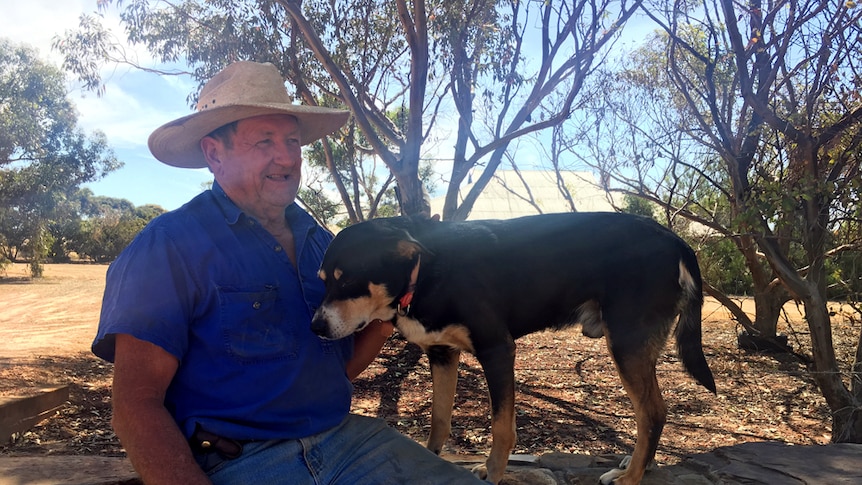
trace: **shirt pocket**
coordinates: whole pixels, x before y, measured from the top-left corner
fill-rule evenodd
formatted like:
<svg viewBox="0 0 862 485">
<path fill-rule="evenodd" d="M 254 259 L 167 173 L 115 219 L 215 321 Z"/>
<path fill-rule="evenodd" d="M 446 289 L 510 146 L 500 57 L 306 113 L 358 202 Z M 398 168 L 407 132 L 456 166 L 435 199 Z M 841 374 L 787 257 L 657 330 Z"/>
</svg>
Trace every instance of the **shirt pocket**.
<svg viewBox="0 0 862 485">
<path fill-rule="evenodd" d="M 289 314 L 279 304 L 278 286 L 269 285 L 257 288 L 218 287 L 220 310 L 221 328 L 227 352 L 238 361 L 245 363 L 257 363 L 296 358 L 297 352 L 297 342 L 291 324 Z"/>
</svg>

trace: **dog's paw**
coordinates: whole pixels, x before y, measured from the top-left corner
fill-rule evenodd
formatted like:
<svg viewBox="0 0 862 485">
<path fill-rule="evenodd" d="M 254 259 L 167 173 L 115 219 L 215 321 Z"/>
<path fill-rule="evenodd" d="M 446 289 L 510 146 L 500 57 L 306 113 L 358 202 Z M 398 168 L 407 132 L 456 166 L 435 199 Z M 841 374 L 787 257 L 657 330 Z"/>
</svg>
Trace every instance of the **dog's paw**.
<svg viewBox="0 0 862 485">
<path fill-rule="evenodd" d="M 621 476 L 625 473 L 625 469 L 613 469 L 601 475 L 598 482 L 602 485 L 612 485 L 617 478 Z"/>
<path fill-rule="evenodd" d="M 628 468 L 632 460 L 632 456 L 630 455 L 626 455 L 621 461 L 619 465 L 618 464 L 618 468 L 624 470 Z"/>
<path fill-rule="evenodd" d="M 627 454 L 623 459 L 618 466 L 618 468 L 613 469 L 601 475 L 598 482 L 602 485 L 610 485 L 614 483 L 616 479 L 623 475 L 628 467 L 631 461 L 631 456 Z"/>
<path fill-rule="evenodd" d="M 487 480 L 488 474 L 487 468 L 485 464 L 479 464 L 472 468 L 471 472 L 477 477 L 482 480 Z"/>
</svg>

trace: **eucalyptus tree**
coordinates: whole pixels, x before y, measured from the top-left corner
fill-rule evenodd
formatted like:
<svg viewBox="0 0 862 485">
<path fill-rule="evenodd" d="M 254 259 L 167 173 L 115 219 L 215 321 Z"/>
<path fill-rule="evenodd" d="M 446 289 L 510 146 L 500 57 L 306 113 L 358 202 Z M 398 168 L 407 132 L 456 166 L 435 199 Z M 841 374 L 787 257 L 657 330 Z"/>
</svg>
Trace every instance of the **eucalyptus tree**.
<svg viewBox="0 0 862 485">
<path fill-rule="evenodd" d="M 859 151 L 862 146 L 862 100 L 858 95 L 861 78 L 858 53 L 862 44 L 862 11 L 851 2 L 785 1 L 766 3 L 755 1 L 742 5 L 725 0 L 704 7 L 713 10 L 726 28 L 727 49 L 736 66 L 736 80 L 747 113 L 745 137 L 736 141 L 718 135 L 714 141 L 733 147 L 723 157 L 731 183 L 730 197 L 737 203 L 742 227 L 751 235 L 782 283 L 804 306 L 812 343 L 813 376 L 832 411 L 832 440 L 838 442 L 862 442 L 862 390 L 855 385 L 848 388 L 838 364 L 832 340 L 830 314 L 827 304 L 826 263 L 830 251 L 831 231 L 836 228 L 833 210 L 839 200 L 849 196 L 858 202 Z M 769 148 L 780 153 L 770 184 L 752 185 L 752 173 L 763 168 L 753 162 L 763 143 L 749 134 L 769 130 L 777 134 Z M 802 250 L 806 265 L 802 268 L 794 265 L 782 232 L 785 226 L 796 226 L 791 243 Z M 688 49 L 674 34 L 674 22 L 666 24 L 675 48 Z M 711 117 L 702 122 L 712 123 L 722 106 L 711 103 Z M 705 84 L 703 92 L 708 93 L 711 85 Z M 704 61 L 707 70 L 713 64 Z"/>
<path fill-rule="evenodd" d="M 297 96 L 306 104 L 347 105 L 354 117 L 343 133 L 322 144 L 320 153 L 351 220 L 365 217 L 356 196 L 378 202 L 377 189 L 396 182 L 402 211 L 408 215 L 429 210 L 420 177 L 423 156 L 453 158 L 443 218 L 465 219 L 475 199 L 491 178 L 512 140 L 550 127 L 571 116 L 583 84 L 642 0 L 550 2 L 509 0 L 435 1 L 378 0 L 306 1 L 281 0 L 195 1 L 166 0 L 158 2 L 118 2 L 129 42 L 143 44 L 154 56 L 202 82 L 230 61 L 244 59 L 273 62 L 296 88 Z M 91 16 L 83 16 L 80 29 L 57 39 L 55 45 L 66 54 L 65 68 L 77 73 L 88 86 L 98 91 L 103 84 L 97 72 L 105 62 L 132 62 L 118 49 L 119 43 Z M 356 170 L 358 159 L 371 156 L 383 162 L 390 174 L 370 177 Z M 483 170 L 461 203 L 456 195 L 467 174 L 476 167 Z M 436 150 L 432 145 L 446 143 L 454 132 L 453 148 Z M 380 183 L 372 190 L 367 181 Z"/>
<path fill-rule="evenodd" d="M 691 84 L 681 79 L 705 79 L 706 73 L 698 58 L 683 50 L 670 51 L 670 36 L 662 32 L 652 32 L 647 41 L 630 52 L 622 53 L 613 65 L 605 67 L 595 81 L 604 85 L 607 95 L 593 100 L 580 128 L 567 130 L 589 141 L 586 152 L 575 143 L 570 150 L 581 163 L 592 167 L 601 174 L 610 190 L 650 201 L 662 208 L 663 219 L 689 236 L 702 251 L 706 292 L 723 303 L 748 332 L 762 339 L 775 339 L 782 306 L 791 298 L 789 293 L 760 253 L 751 234 L 741 229 L 738 204 L 730 195 L 733 187 L 720 155 L 727 145 L 717 145 L 699 120 L 714 118 L 701 98 L 685 95 Z M 712 56 L 715 63 L 709 74 L 714 96 L 725 107 L 718 111 L 724 118 L 706 124 L 706 128 L 731 127 L 735 132 L 715 131 L 734 138 L 744 138 L 748 127 L 733 120 L 745 114 L 734 78 L 735 66 L 725 50 L 708 42 L 708 37 L 702 28 L 689 26 L 676 33 L 702 56 Z M 762 142 L 755 156 L 758 169 L 751 172 L 753 186 L 774 185 L 773 176 L 780 167 L 780 158 L 770 148 L 777 135 L 766 128 L 747 134 Z M 713 262 L 726 269 L 730 261 L 709 261 L 703 257 L 709 253 L 727 259 L 727 244 L 736 248 L 747 275 L 712 269 Z M 753 294 L 756 310 L 753 320 L 727 292 L 733 290 Z M 775 228 L 784 235 L 781 239 L 788 250 L 792 225 L 782 224 Z M 741 287 L 730 279 L 749 282 L 749 287 Z"/>
<path fill-rule="evenodd" d="M 862 42 L 861 12 L 853 3 L 801 0 L 734 2 L 730 0 L 684 1 L 654 1 L 644 9 L 664 32 L 664 61 L 653 65 L 652 75 L 662 84 L 663 102 L 672 107 L 661 120 L 672 122 L 665 138 L 642 137 L 630 145 L 638 148 L 639 166 L 628 166 L 628 186 L 637 191 L 645 174 L 663 186 L 664 196 L 659 198 L 670 212 L 685 215 L 733 239 L 746 258 L 753 275 L 777 298 L 762 309 L 777 311 L 786 293 L 803 304 L 811 337 L 812 373 L 832 412 L 832 441 L 862 442 L 862 389 L 857 376 L 840 369 L 832 342 L 830 312 L 827 303 L 827 260 L 835 251 L 860 250 L 859 240 L 836 241 L 836 231 L 859 204 L 860 152 L 862 145 L 862 99 L 858 95 L 860 84 L 858 53 Z M 696 198 L 699 185 L 721 195 L 726 213 L 712 210 Z M 628 96 L 624 108 L 632 107 Z"/>
<path fill-rule="evenodd" d="M 58 209 L 64 199 L 75 193 L 81 184 L 96 180 L 120 166 L 102 133 L 85 134 L 77 125 L 77 114 L 66 90 L 64 74 L 58 69 L 41 60 L 35 50 L 0 39 L 0 250 L 9 259 L 20 257 L 28 259 L 33 276 L 41 275 L 41 265 L 51 245 L 49 225 L 62 214 Z"/>
</svg>

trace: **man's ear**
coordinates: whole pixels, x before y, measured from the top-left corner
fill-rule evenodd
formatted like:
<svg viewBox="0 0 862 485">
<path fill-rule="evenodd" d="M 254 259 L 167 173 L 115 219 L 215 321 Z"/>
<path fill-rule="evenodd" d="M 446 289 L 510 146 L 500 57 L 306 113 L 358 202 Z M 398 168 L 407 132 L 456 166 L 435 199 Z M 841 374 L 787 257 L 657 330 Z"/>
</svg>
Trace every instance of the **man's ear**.
<svg viewBox="0 0 862 485">
<path fill-rule="evenodd" d="M 200 147 L 211 172 L 215 174 L 219 173 L 221 166 L 221 155 L 223 148 L 222 142 L 210 136 L 205 136 L 200 141 Z"/>
</svg>

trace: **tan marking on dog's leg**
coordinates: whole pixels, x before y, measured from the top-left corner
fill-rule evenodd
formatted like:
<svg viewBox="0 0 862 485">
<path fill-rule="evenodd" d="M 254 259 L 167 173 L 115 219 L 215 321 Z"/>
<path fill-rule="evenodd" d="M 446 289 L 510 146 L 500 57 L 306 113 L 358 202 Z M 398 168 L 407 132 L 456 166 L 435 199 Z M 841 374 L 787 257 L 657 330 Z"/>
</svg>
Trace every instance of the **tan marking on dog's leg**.
<svg viewBox="0 0 862 485">
<path fill-rule="evenodd" d="M 449 351 L 452 359 L 448 365 L 431 365 L 432 385 L 432 406 L 431 429 L 427 444 L 427 448 L 439 455 L 445 442 L 451 434 L 451 419 L 458 376 L 458 366 L 460 351 L 453 349 Z"/>
<path fill-rule="evenodd" d="M 617 485 L 635 485 L 639 484 L 648 465 L 653 460 L 666 419 L 667 410 L 655 375 L 656 363 L 656 351 L 646 346 L 639 355 L 626 356 L 626 361 L 616 363 L 624 387 L 633 404 L 637 428 L 637 438 L 634 451 L 625 472 L 612 479 L 612 471 L 603 476 L 602 484 L 613 483 Z M 604 482 L 605 475 L 613 481 Z"/>
<path fill-rule="evenodd" d="M 440 330 L 436 330 L 430 332 L 418 321 L 406 316 L 400 316 L 397 322 L 397 328 L 399 332 L 406 340 L 419 346 L 425 350 L 433 346 L 448 346 L 463 351 L 474 353 L 474 351 L 469 331 L 465 326 L 458 324 L 449 325 Z"/>
<path fill-rule="evenodd" d="M 508 396 L 505 402 L 500 403 L 499 412 L 492 417 L 492 448 L 483 470 L 482 466 L 474 468 L 474 473 L 494 484 L 499 483 L 505 472 L 509 456 L 516 441 L 515 417 L 514 412 L 514 403 Z"/>
</svg>

